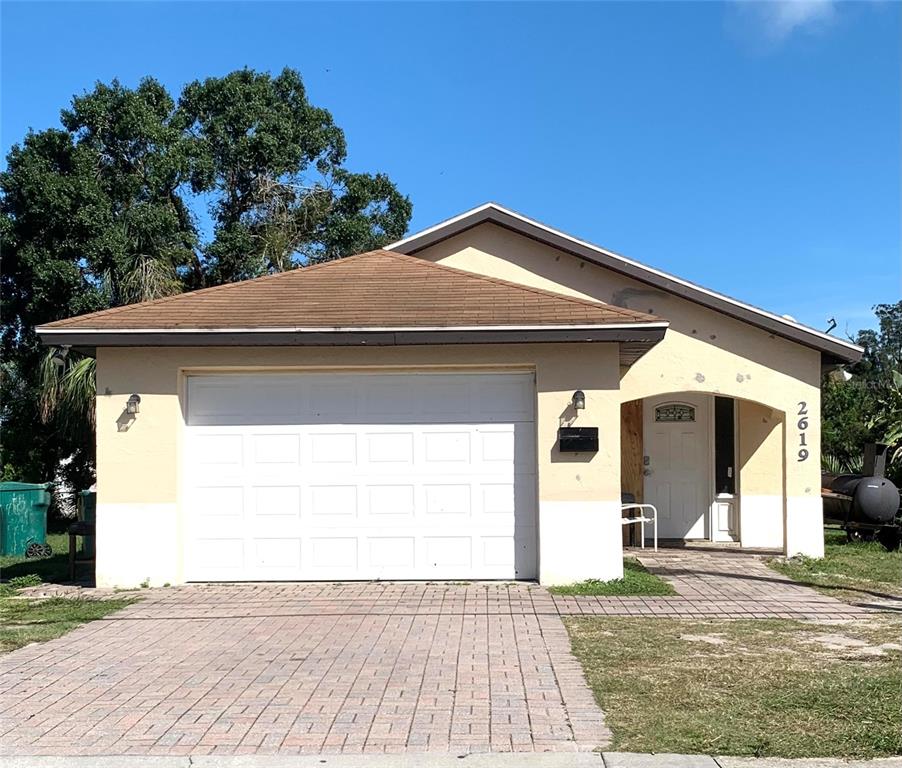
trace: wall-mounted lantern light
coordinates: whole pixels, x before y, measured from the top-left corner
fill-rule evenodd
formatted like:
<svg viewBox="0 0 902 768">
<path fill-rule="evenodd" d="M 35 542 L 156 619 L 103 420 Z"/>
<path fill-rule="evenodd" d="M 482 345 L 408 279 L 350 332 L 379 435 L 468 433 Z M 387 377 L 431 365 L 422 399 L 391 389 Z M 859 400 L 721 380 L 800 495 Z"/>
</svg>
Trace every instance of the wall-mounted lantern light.
<svg viewBox="0 0 902 768">
<path fill-rule="evenodd" d="M 131 415 L 139 413 L 139 408 L 141 400 L 140 396 L 137 394 L 132 394 L 128 399 L 126 405 L 126 412 Z"/>
<path fill-rule="evenodd" d="M 57 346 L 53 348 L 51 358 L 52 362 L 57 370 L 61 374 L 70 350 L 70 346 Z"/>
<path fill-rule="evenodd" d="M 571 402 L 575 410 L 579 411 L 585 409 L 585 395 L 582 390 L 578 390 L 573 393 Z"/>
</svg>

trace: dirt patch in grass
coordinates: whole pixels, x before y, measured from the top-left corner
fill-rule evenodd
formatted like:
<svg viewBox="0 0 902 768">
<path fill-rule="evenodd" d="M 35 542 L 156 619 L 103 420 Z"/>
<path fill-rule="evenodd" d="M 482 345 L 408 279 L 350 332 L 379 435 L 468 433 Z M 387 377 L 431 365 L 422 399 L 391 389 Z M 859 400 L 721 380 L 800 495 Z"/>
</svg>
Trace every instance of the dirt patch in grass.
<svg viewBox="0 0 902 768">
<path fill-rule="evenodd" d="M 865 621 L 820 623 L 783 620 L 689 620 L 606 617 L 565 619 L 576 654 L 614 735 L 614 748 L 625 751 L 693 753 L 750 756 L 867 758 L 898 754 L 902 746 L 902 652 L 899 648 L 902 624 L 898 617 L 876 616 Z"/>
<path fill-rule="evenodd" d="M 885 599 L 902 598 L 902 550 L 888 551 L 878 542 L 849 542 L 843 532 L 828 530 L 825 535 L 825 557 L 817 559 L 798 557 L 786 560 L 779 558 L 770 561 L 770 567 L 794 580 L 812 587 L 823 593 L 848 601 L 860 601 L 865 598 L 880 598 Z"/>
<path fill-rule="evenodd" d="M 675 590 L 670 584 L 659 577 L 651 573 L 634 558 L 624 558 L 624 575 L 622 579 L 607 581 L 589 580 L 568 585 L 549 587 L 549 593 L 560 595 L 576 595 L 597 596 L 676 595 Z"/>
</svg>

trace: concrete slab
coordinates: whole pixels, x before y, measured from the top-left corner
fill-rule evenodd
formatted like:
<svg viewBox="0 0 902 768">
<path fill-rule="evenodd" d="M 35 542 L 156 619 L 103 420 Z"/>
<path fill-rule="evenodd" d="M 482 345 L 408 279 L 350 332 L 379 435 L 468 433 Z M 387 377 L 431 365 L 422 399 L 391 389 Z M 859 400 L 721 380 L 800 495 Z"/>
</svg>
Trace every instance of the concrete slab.
<svg viewBox="0 0 902 768">
<path fill-rule="evenodd" d="M 606 768 L 718 768 L 718 764 L 713 757 L 705 755 L 685 755 L 664 753 L 658 754 L 614 752 L 603 752 L 603 757 Z"/>
<path fill-rule="evenodd" d="M 562 754 L 546 753 L 533 754 L 513 753 L 490 753 L 465 755 L 323 755 L 289 756 L 258 755 L 240 756 L 161 756 L 81 757 L 15 757 L 3 762 L 4 768 L 319 768 L 604 768 L 602 756 L 598 752 Z"/>
<path fill-rule="evenodd" d="M 309 755 L 295 756 L 273 755 L 219 756 L 102 756 L 60 757 L 36 756 L 3 758 L 3 768 L 697 768 L 833 768 L 902 768 L 902 756 L 864 761 L 819 758 L 803 759 L 716 757 L 696 755 L 595 752 L 562 754 L 558 753 L 489 753 L 462 755 L 410 754 L 386 755 Z"/>
</svg>

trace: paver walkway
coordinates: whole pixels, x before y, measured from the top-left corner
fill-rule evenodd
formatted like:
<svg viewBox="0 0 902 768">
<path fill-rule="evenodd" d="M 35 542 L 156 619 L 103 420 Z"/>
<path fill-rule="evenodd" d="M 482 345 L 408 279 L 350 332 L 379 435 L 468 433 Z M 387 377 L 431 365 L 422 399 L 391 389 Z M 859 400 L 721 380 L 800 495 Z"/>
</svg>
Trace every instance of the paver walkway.
<svg viewBox="0 0 902 768">
<path fill-rule="evenodd" d="M 850 619 L 868 617 L 875 610 L 902 609 L 902 599 L 892 605 L 886 600 L 864 600 L 853 605 L 820 593 L 769 568 L 765 560 L 776 553 L 713 547 L 701 545 L 676 548 L 661 548 L 657 553 L 650 549 L 627 548 L 627 555 L 637 557 L 643 565 L 672 584 L 678 594 L 672 597 L 653 597 L 601 598 L 585 597 L 556 598 L 556 606 L 561 613 L 670 616 L 697 618 L 782 618 L 808 620 Z"/>
</svg>

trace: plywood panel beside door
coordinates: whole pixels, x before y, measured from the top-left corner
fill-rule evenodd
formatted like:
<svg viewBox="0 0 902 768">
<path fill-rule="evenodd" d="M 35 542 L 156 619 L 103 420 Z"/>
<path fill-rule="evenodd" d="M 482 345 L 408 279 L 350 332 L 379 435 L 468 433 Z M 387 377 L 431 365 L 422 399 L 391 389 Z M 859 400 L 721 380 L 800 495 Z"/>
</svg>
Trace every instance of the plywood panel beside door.
<svg viewBox="0 0 902 768">
<path fill-rule="evenodd" d="M 641 399 L 635 399 L 621 404 L 621 490 L 626 493 L 632 493 L 637 502 L 642 502 L 644 485 L 643 478 L 643 404 Z M 623 543 L 627 544 L 635 526 L 623 526 Z"/>
</svg>

